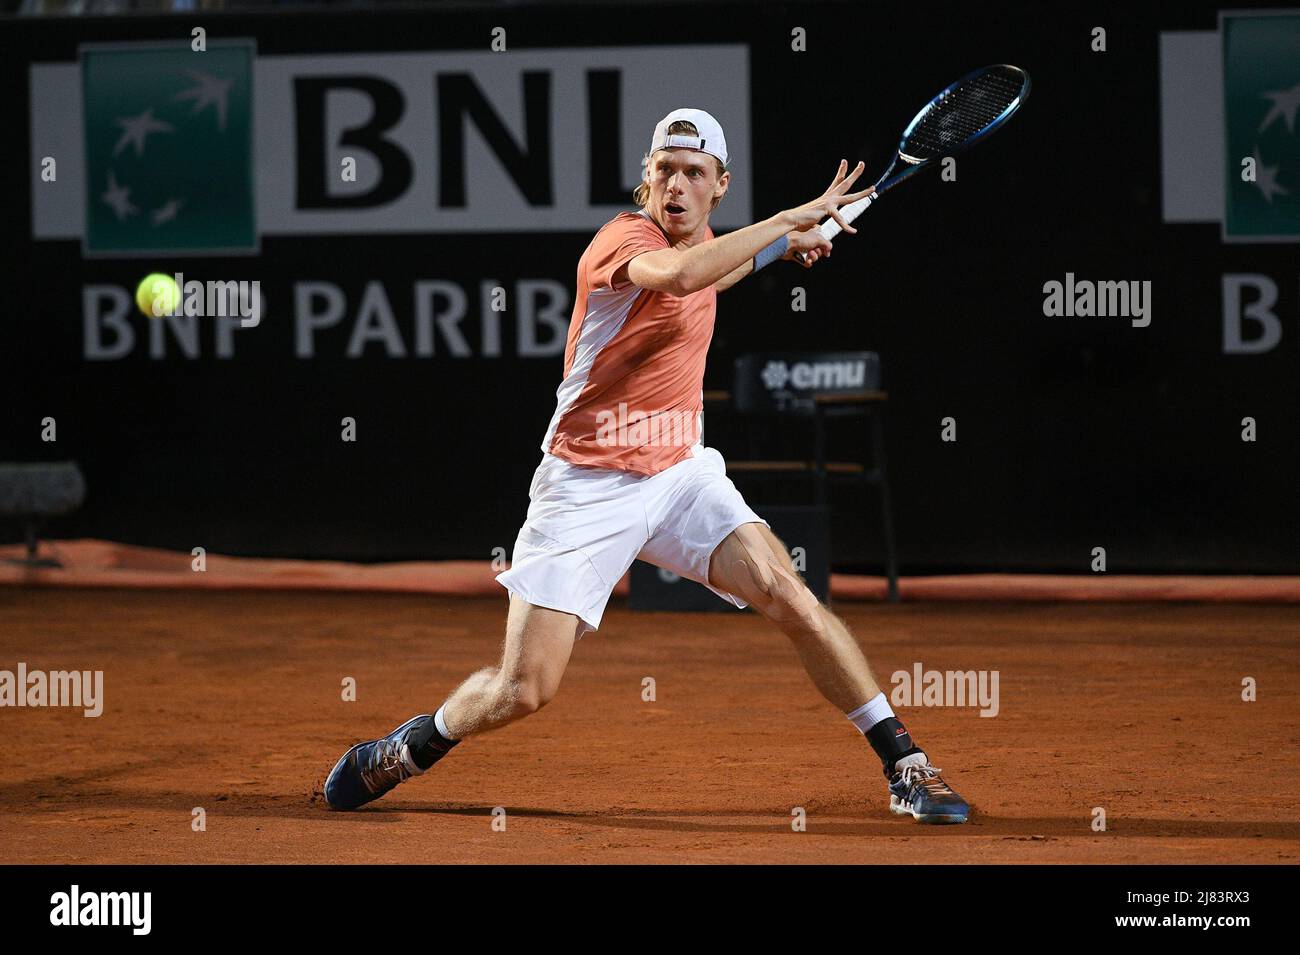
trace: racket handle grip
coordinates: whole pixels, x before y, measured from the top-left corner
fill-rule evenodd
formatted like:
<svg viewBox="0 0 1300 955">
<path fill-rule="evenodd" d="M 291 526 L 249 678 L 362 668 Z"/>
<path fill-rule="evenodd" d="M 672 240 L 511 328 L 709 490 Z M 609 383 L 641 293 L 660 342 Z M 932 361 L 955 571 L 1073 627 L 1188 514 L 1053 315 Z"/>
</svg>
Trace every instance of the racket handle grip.
<svg viewBox="0 0 1300 955">
<path fill-rule="evenodd" d="M 842 208 L 841 213 L 846 222 L 850 224 L 868 208 L 878 195 L 874 193 Z M 843 231 L 842 227 L 839 222 L 831 218 L 823 222 L 818 228 L 823 237 L 829 240 L 833 239 Z M 795 255 L 802 262 L 805 258 L 804 253 L 800 252 Z"/>
<path fill-rule="evenodd" d="M 851 223 L 869 207 L 876 197 L 874 193 L 842 208 L 841 214 L 847 223 Z M 843 231 L 839 222 L 831 217 L 821 224 L 819 230 L 824 237 L 829 240 L 834 238 Z"/>
</svg>

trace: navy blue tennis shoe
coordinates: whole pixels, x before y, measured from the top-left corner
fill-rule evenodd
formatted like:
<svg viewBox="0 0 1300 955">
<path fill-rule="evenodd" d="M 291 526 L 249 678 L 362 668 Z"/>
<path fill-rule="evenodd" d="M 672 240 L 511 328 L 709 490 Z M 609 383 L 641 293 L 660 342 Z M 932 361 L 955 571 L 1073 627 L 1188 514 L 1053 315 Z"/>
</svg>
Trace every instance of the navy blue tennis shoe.
<svg viewBox="0 0 1300 955">
<path fill-rule="evenodd" d="M 415 763 L 408 740 L 413 730 L 432 717 L 426 714 L 413 717 L 383 738 L 357 744 L 350 748 L 335 765 L 325 781 L 324 795 L 329 807 L 338 810 L 355 809 L 385 794 L 409 778 L 425 771 Z"/>
<path fill-rule="evenodd" d="M 901 815 L 912 815 L 918 822 L 930 824 L 957 824 L 967 822 L 970 806 L 944 782 L 938 768 L 931 766 L 925 753 L 916 753 L 898 760 L 889 782 L 890 808 L 893 813 Z"/>
</svg>

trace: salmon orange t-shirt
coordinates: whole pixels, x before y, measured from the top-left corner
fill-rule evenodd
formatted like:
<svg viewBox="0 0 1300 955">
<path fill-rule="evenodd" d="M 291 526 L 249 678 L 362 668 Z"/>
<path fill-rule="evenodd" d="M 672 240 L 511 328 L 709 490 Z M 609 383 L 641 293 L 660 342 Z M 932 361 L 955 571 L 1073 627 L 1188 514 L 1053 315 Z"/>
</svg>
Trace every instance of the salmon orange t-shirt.
<svg viewBox="0 0 1300 955">
<path fill-rule="evenodd" d="M 563 380 L 557 391 L 557 406 L 541 448 L 571 463 L 654 475 L 691 456 L 691 447 L 701 439 L 703 374 L 716 314 L 716 289 L 712 286 L 682 297 L 641 288 L 629 282 L 613 287 L 613 274 L 638 254 L 670 247 L 668 239 L 646 212 L 622 213 L 599 230 L 579 261 L 574 308 L 566 343 Z"/>
</svg>

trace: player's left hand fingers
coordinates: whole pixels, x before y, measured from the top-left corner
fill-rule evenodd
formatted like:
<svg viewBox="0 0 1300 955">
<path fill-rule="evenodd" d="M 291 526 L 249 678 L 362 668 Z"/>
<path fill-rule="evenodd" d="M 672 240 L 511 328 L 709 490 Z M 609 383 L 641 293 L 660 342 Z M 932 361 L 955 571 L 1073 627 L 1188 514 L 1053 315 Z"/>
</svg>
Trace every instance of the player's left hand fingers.
<svg viewBox="0 0 1300 955">
<path fill-rule="evenodd" d="M 847 160 L 842 159 L 836 174 L 828 188 L 828 192 L 840 183 L 845 177 L 847 169 Z"/>
<path fill-rule="evenodd" d="M 871 186 L 864 190 L 854 193 L 840 196 L 838 201 L 843 205 L 847 205 L 871 195 L 875 194 L 875 186 Z"/>
<path fill-rule="evenodd" d="M 842 193 L 852 186 L 855 181 L 860 177 L 865 168 L 865 163 L 860 160 L 856 167 L 845 177 L 833 185 L 835 191 Z"/>
</svg>

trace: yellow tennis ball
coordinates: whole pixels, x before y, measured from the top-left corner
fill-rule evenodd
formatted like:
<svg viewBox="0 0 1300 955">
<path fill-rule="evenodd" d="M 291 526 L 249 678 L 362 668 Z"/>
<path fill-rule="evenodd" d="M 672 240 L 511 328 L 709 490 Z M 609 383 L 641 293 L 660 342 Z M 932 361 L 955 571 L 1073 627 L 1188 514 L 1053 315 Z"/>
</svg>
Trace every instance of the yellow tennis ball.
<svg viewBox="0 0 1300 955">
<path fill-rule="evenodd" d="M 147 317 L 153 318 L 171 314 L 180 303 L 181 293 L 173 277 L 162 273 L 153 273 L 144 278 L 137 287 L 136 302 L 142 313 Z"/>
</svg>

